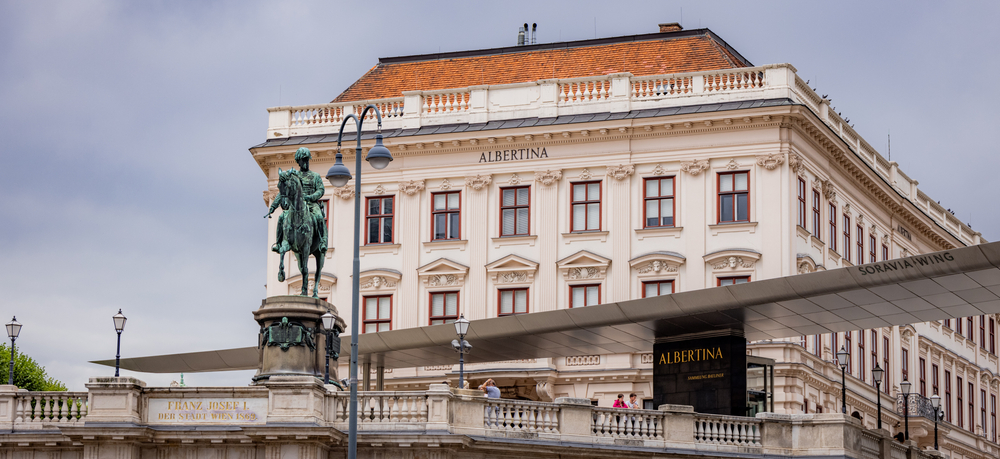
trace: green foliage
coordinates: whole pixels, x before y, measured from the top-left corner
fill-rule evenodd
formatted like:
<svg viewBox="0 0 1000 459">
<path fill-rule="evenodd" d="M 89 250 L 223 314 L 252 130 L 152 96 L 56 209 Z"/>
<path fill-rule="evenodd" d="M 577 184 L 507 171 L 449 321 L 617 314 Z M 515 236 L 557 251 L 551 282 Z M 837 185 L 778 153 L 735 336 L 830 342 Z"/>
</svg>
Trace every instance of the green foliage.
<svg viewBox="0 0 1000 459">
<path fill-rule="evenodd" d="M 47 375 L 45 368 L 28 356 L 20 352 L 17 348 L 14 363 L 14 384 L 19 388 L 31 391 L 67 391 L 65 384 Z M 0 380 L 2 384 L 6 384 L 8 380 L 10 359 L 10 346 L 6 344 L 0 344 Z"/>
</svg>

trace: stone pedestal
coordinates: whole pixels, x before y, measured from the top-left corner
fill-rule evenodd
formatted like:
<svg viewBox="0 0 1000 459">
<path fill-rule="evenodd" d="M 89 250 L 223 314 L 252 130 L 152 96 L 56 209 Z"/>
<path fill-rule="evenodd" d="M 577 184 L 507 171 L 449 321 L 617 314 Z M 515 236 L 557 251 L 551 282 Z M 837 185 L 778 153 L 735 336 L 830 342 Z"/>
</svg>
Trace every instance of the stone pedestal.
<svg viewBox="0 0 1000 459">
<path fill-rule="evenodd" d="M 338 316 L 336 326 L 338 335 L 345 327 L 345 323 L 339 316 L 335 307 L 330 303 L 310 297 L 289 295 L 269 297 L 262 301 L 261 308 L 254 312 L 254 317 L 260 326 L 258 345 L 260 349 L 260 361 L 257 374 L 253 378 L 253 383 L 257 385 L 265 384 L 272 376 L 304 376 L 322 379 L 324 373 L 326 350 L 326 333 L 322 326 L 321 316 L 329 311 Z M 335 354 L 331 359 L 331 379 L 335 381 L 337 362 Z M 334 350 L 339 351 L 339 338 L 334 335 Z"/>
</svg>

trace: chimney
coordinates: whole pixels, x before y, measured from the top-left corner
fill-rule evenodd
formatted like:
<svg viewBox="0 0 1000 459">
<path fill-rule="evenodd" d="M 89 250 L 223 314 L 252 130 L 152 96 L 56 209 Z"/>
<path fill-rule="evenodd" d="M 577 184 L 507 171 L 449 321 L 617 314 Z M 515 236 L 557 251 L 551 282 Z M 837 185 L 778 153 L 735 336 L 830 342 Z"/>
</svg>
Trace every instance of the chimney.
<svg viewBox="0 0 1000 459">
<path fill-rule="evenodd" d="M 674 32 L 680 31 L 683 29 L 681 25 L 675 21 L 671 23 L 663 23 L 659 24 L 659 33 Z"/>
</svg>

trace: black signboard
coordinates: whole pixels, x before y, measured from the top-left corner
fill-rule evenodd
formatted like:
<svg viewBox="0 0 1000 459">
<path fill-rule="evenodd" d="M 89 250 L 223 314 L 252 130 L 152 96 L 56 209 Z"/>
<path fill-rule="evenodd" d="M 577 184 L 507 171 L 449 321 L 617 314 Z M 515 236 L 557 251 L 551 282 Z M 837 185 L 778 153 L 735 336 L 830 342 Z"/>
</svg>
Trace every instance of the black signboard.
<svg viewBox="0 0 1000 459">
<path fill-rule="evenodd" d="M 663 404 L 692 405 L 695 412 L 704 413 L 746 416 L 746 342 L 744 337 L 733 335 L 723 336 L 673 341 L 654 344 L 653 380 L 654 402 L 656 406 Z"/>
</svg>

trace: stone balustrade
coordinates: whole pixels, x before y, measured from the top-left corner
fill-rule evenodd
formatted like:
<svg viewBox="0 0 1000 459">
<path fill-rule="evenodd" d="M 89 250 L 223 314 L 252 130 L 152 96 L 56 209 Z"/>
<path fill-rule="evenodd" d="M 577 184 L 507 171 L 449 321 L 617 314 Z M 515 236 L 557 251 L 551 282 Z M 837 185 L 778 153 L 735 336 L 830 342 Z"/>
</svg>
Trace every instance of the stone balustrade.
<svg viewBox="0 0 1000 459">
<path fill-rule="evenodd" d="M 366 458 L 378 450 L 390 456 L 434 452 L 435 457 L 459 457 L 466 454 L 515 454 L 524 457 L 564 454 L 603 457 L 616 448 L 624 449 L 631 456 L 677 455 L 724 455 L 740 457 L 853 457 L 861 459 L 921 459 L 935 454 L 893 441 L 885 431 L 865 430 L 856 420 L 839 414 L 779 415 L 764 413 L 752 418 L 694 413 L 690 406 L 665 405 L 656 410 L 634 410 L 591 406 L 589 399 L 560 398 L 552 403 L 486 398 L 479 391 L 451 389 L 441 383 L 425 391 L 358 392 L 359 445 Z M 349 424 L 349 396 L 310 377 L 275 376 L 264 387 L 149 388 L 134 378 L 93 378 L 86 392 L 28 392 L 0 385 L 0 430 L 0 448 L 10 457 L 29 457 L 41 451 L 48 457 L 256 457 L 254 451 L 265 451 L 265 457 L 341 457 Z"/>
</svg>

